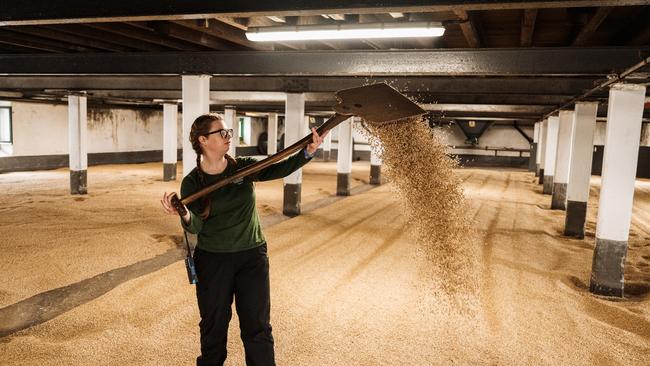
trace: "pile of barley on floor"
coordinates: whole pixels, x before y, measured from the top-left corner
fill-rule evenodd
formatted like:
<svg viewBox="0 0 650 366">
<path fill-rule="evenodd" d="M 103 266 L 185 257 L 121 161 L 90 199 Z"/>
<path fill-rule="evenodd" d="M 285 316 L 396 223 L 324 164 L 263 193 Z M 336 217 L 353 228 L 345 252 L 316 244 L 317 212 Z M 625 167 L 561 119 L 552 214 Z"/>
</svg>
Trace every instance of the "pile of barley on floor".
<svg viewBox="0 0 650 366">
<path fill-rule="evenodd" d="M 466 214 L 467 209 L 460 178 L 453 172 L 458 166 L 457 161 L 448 155 L 449 149 L 444 140 L 443 131 L 431 129 L 423 118 L 419 117 L 382 123 L 368 122 L 363 123 L 369 133 L 367 137 L 382 159 L 387 168 L 386 175 L 395 189 L 420 250 L 430 259 L 433 278 L 446 294 L 463 295 L 472 295 L 477 291 L 475 272 L 477 256 L 477 246 L 469 234 L 470 224 Z"/>
</svg>

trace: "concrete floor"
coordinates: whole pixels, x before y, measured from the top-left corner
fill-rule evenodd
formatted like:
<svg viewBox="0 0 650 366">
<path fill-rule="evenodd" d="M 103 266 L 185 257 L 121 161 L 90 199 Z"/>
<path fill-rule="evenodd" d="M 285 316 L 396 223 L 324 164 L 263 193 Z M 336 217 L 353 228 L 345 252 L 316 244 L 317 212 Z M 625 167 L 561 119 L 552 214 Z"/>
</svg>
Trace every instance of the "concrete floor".
<svg viewBox="0 0 650 366">
<path fill-rule="evenodd" d="M 550 210 L 550 196 L 544 196 L 531 173 L 512 170 L 462 169 L 457 172 L 462 176 L 476 230 L 470 238 L 480 250 L 479 293 L 459 308 L 456 300 L 434 294 L 438 283 L 444 279 L 427 276 L 428 263 L 412 239 L 389 184 L 336 201 L 327 199 L 335 190 L 336 164 L 310 163 L 304 171 L 304 201 L 313 208 L 295 219 L 271 221 L 281 205 L 281 181 L 257 185 L 260 212 L 268 222 L 265 228 L 271 262 L 272 316 L 278 365 L 329 365 L 520 364 L 647 365 L 650 358 L 650 180 L 637 180 L 633 221 L 626 267 L 627 299 L 614 301 L 594 297 L 587 292 L 593 247 L 600 178 L 593 177 L 585 240 L 562 238 L 563 212 Z M 5 365 L 98 363 L 139 365 L 192 364 L 198 351 L 198 312 L 193 287 L 187 284 L 184 266 L 178 259 L 180 234 L 176 218 L 163 215 L 157 203 L 163 191 L 175 190 L 178 183 L 160 181 L 160 164 L 90 167 L 88 197 L 67 196 L 67 171 L 0 174 L 1 226 L 3 232 L 0 287 L 0 327 L 27 318 L 16 304 L 35 311 L 34 326 L 0 338 L 0 354 Z M 58 289 L 57 298 L 68 298 L 57 316 L 42 323 L 43 293 Z M 229 332 L 229 366 L 245 363 L 235 314 Z M 357 186 L 367 179 L 368 163 L 355 163 L 353 175 Z"/>
</svg>

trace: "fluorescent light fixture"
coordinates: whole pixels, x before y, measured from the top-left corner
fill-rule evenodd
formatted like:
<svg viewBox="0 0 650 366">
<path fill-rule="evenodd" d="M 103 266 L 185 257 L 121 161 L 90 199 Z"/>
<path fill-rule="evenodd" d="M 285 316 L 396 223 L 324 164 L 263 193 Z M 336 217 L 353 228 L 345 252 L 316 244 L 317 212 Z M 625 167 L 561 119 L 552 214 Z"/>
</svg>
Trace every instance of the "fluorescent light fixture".
<svg viewBox="0 0 650 366">
<path fill-rule="evenodd" d="M 340 39 L 362 39 L 385 38 L 405 38 L 428 37 L 438 37 L 443 35 L 445 30 L 441 23 L 435 22 L 403 22 L 401 23 L 379 23 L 357 24 L 323 25 L 308 25 L 273 27 L 250 27 L 246 33 L 246 37 L 251 41 L 263 42 L 276 41 L 317 40 Z"/>
<path fill-rule="evenodd" d="M 390 16 L 394 18 L 400 18 L 404 17 L 404 14 L 399 12 L 393 12 L 389 13 Z"/>
</svg>

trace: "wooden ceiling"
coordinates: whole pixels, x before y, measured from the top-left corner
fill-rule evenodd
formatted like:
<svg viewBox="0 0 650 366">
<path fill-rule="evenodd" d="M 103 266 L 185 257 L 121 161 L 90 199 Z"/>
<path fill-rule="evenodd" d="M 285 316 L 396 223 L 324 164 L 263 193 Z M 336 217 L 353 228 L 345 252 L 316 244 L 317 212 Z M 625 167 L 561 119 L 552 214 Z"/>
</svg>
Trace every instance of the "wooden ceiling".
<svg viewBox="0 0 650 366">
<path fill-rule="evenodd" d="M 629 46 L 650 45 L 650 5 L 638 6 L 576 7 L 531 9 L 454 10 L 437 12 L 372 13 L 356 14 L 330 14 L 299 16 L 276 16 L 272 15 L 245 17 L 217 16 L 200 19 L 182 19 L 112 22 L 108 21 L 67 24 L 48 24 L 47 20 L 35 25 L 6 25 L 0 27 L 0 53 L 59 53 L 205 51 L 251 50 L 341 50 L 483 48 L 550 47 Z M 282 25 L 372 23 L 381 22 L 406 22 L 410 21 L 438 21 L 445 25 L 446 31 L 443 37 L 423 39 L 371 40 L 255 43 L 247 40 L 244 33 L 248 27 L 266 27 Z"/>
</svg>

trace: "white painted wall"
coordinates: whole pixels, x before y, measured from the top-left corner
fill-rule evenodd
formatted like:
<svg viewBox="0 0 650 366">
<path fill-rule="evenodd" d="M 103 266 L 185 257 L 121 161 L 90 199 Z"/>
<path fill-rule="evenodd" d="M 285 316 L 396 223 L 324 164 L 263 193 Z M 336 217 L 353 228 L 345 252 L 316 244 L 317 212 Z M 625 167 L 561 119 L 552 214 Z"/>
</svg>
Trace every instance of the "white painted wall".
<svg viewBox="0 0 650 366">
<path fill-rule="evenodd" d="M 88 107 L 88 153 L 162 150 L 163 144 L 163 114 L 161 105 L 160 110 L 134 110 L 121 108 L 101 109 Z M 35 103 L 12 102 L 13 144 L 13 156 L 54 155 L 68 153 L 68 108 L 65 104 L 58 105 Z M 178 146 L 182 146 L 181 112 L 178 116 Z"/>
<path fill-rule="evenodd" d="M 134 110 L 123 108 L 88 108 L 88 153 L 162 150 L 163 138 L 163 117 L 161 105 L 160 110 Z M 40 103 L 10 102 L 0 102 L 12 106 L 13 145 L 5 150 L 12 156 L 54 155 L 68 153 L 68 109 L 66 104 L 56 105 Z M 488 129 L 480 139 L 479 147 L 528 149 L 528 142 L 515 130 L 509 126 L 494 125 Z M 447 144 L 453 146 L 465 145 L 465 137 L 457 125 L 442 128 L 446 134 Z M 257 146 L 257 136 L 266 129 L 266 118 L 251 118 L 250 145 Z M 594 145 L 604 145 L 606 122 L 597 122 L 594 137 Z M 363 135 L 355 128 L 353 137 L 355 141 L 355 151 L 370 150 Z M 650 124 L 645 122 L 642 126 L 640 146 L 650 146 Z M 451 151 L 459 154 L 494 155 L 494 151 L 456 148 Z M 182 115 L 179 111 L 178 146 L 182 146 Z M 518 152 L 500 151 L 499 156 L 519 156 Z M 331 132 L 333 140 L 332 148 L 336 149 L 337 134 L 335 129 Z M 533 126 L 521 127 L 529 136 L 533 136 Z M 283 132 L 283 121 L 280 117 L 278 136 Z M 521 156 L 529 156 L 526 152 Z"/>
</svg>

